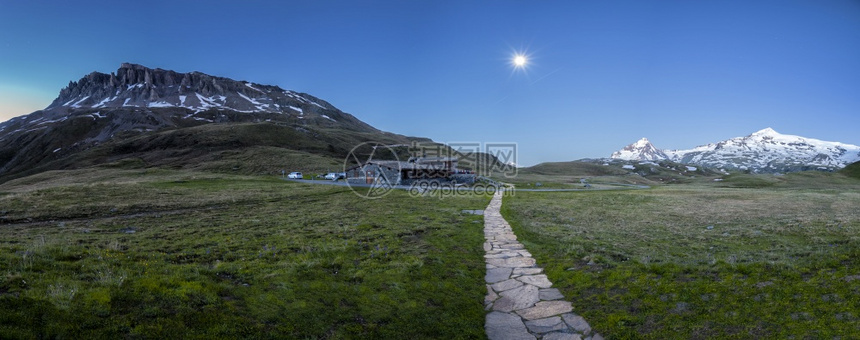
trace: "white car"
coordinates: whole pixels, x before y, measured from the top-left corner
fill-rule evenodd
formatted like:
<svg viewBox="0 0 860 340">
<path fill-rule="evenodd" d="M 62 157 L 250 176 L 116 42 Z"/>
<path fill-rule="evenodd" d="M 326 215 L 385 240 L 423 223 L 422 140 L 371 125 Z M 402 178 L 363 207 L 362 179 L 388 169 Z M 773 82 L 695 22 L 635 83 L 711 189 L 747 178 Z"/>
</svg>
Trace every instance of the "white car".
<svg viewBox="0 0 860 340">
<path fill-rule="evenodd" d="M 333 172 L 325 175 L 324 178 L 328 180 L 336 180 L 345 178 L 345 173 L 333 173 Z"/>
<path fill-rule="evenodd" d="M 287 177 L 290 179 L 302 179 L 303 177 L 301 172 L 290 172 Z"/>
</svg>

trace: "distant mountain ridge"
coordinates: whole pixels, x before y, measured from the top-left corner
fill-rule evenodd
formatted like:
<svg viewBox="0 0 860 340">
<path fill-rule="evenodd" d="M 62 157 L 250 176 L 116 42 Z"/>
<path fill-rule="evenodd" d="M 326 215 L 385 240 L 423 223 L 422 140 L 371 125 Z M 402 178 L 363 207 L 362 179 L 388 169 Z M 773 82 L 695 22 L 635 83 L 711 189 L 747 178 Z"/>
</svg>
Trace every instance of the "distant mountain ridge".
<svg viewBox="0 0 860 340">
<path fill-rule="evenodd" d="M 860 160 L 860 146 L 836 142 L 832 142 L 792 135 L 781 134 L 770 128 L 766 128 L 744 137 L 738 137 L 685 150 L 661 150 L 644 138 L 613 153 L 609 158 L 626 160 L 647 161 L 668 160 L 684 164 L 697 165 L 720 169 L 770 173 L 810 170 L 819 170 L 834 171 Z"/>
</svg>

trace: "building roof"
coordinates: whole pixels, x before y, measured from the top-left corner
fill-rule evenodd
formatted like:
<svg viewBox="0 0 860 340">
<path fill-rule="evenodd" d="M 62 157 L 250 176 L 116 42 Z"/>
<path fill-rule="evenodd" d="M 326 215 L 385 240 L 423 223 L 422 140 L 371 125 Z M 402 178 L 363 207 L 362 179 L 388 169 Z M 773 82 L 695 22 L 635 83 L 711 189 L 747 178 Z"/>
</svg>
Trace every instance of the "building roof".
<svg viewBox="0 0 860 340">
<path fill-rule="evenodd" d="M 348 170 L 352 170 L 359 167 L 367 165 L 375 165 L 391 169 L 408 170 L 452 170 L 450 169 L 444 169 L 435 164 L 431 164 L 430 162 L 437 163 L 446 159 L 445 161 L 452 160 L 457 160 L 452 158 L 435 157 L 435 160 L 431 161 L 408 162 L 387 160 L 369 161 L 363 164 L 354 166 L 347 169 Z"/>
<path fill-rule="evenodd" d="M 450 161 L 454 162 L 458 161 L 458 158 L 454 157 L 419 157 L 417 158 L 410 158 L 407 162 L 414 163 L 439 162 L 445 162 Z"/>
</svg>

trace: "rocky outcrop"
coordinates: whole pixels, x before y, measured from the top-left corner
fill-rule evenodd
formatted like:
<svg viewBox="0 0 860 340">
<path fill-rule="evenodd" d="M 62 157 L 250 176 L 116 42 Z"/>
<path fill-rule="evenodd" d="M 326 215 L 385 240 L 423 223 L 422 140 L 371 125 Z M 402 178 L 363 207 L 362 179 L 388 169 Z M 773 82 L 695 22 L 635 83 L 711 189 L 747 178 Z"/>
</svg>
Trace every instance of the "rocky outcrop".
<svg viewBox="0 0 860 340">
<path fill-rule="evenodd" d="M 265 85 L 213 76 L 198 72 L 182 73 L 158 68 L 153 69 L 137 64 L 123 63 L 115 73 L 107 74 L 96 72 L 91 73 L 77 81 L 72 81 L 45 110 L 62 109 L 94 109 L 128 107 L 153 108 L 173 107 L 184 108 L 197 112 L 213 109 L 231 110 L 244 113 L 278 113 L 313 120 L 321 119 L 330 122 L 346 121 L 346 127 L 375 130 L 339 110 L 327 102 L 307 94 L 285 90 L 277 86 Z M 324 121 L 319 121 L 323 124 L 330 124 Z"/>
</svg>

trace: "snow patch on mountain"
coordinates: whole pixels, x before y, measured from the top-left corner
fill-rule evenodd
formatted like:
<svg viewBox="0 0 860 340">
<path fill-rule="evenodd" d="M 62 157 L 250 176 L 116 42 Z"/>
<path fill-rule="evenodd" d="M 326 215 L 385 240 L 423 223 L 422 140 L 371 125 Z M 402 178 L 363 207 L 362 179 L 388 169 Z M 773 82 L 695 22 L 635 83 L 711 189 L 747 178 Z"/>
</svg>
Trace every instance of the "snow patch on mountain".
<svg viewBox="0 0 860 340">
<path fill-rule="evenodd" d="M 245 87 L 246 86 L 252 89 L 262 93 L 266 93 L 265 92 L 255 87 L 250 83 L 245 83 Z"/>
</svg>

